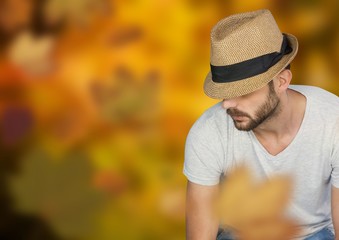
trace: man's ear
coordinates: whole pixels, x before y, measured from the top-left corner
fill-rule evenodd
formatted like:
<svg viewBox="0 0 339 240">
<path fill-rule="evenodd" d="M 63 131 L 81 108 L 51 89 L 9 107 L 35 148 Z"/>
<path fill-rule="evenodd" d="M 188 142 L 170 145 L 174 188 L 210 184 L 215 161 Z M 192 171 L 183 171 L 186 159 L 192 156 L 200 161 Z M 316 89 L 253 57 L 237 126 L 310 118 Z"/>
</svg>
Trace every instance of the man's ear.
<svg viewBox="0 0 339 240">
<path fill-rule="evenodd" d="M 274 79 L 276 83 L 275 85 L 276 87 L 276 91 L 280 93 L 286 91 L 288 87 L 290 84 L 292 77 L 292 73 L 289 69 L 285 69 L 281 71 Z"/>
</svg>

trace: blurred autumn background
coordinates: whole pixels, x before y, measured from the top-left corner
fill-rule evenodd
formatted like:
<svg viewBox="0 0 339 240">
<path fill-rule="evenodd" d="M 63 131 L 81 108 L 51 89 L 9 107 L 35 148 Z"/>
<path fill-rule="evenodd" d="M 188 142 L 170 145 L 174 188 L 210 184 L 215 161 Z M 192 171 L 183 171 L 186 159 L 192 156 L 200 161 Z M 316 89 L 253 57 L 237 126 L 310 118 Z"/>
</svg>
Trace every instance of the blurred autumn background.
<svg viewBox="0 0 339 240">
<path fill-rule="evenodd" d="M 213 0 L 209 1 L 195 0 L 35 0 L 0 0 L 0 148 L 1 154 L 0 185 L 0 239 L 82 239 L 86 240 L 131 239 L 185 239 L 184 217 L 186 180 L 182 174 L 184 144 L 189 128 L 204 110 L 216 102 L 206 97 L 202 90 L 203 81 L 209 69 L 209 34 L 212 27 L 221 18 L 234 13 L 266 8 L 271 10 L 283 32 L 290 32 L 299 38 L 300 50 L 292 65 L 293 83 L 319 86 L 339 95 L 339 2 L 335 0 L 241 0 Z"/>
</svg>

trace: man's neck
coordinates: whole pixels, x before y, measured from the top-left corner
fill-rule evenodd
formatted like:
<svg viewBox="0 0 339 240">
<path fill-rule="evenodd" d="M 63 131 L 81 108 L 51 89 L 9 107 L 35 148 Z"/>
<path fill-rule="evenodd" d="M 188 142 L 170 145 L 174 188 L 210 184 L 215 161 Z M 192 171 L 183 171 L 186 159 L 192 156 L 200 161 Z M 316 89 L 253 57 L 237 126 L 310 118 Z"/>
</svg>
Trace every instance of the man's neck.
<svg viewBox="0 0 339 240">
<path fill-rule="evenodd" d="M 275 155 L 282 151 L 292 142 L 294 138 L 297 134 L 299 130 L 303 120 L 306 107 L 306 98 L 301 94 L 293 90 L 288 89 L 285 95 L 281 97 L 280 102 L 280 111 L 274 116 L 263 123 L 255 129 L 253 131 L 260 143 L 264 146 L 267 151 L 273 155 Z"/>
</svg>

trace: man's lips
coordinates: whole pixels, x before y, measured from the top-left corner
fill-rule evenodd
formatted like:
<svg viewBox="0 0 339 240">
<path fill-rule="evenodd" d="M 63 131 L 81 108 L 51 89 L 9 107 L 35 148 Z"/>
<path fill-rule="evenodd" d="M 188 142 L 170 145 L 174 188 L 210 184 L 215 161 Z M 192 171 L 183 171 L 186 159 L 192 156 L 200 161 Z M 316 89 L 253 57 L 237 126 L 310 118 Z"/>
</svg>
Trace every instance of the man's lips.
<svg viewBox="0 0 339 240">
<path fill-rule="evenodd" d="M 241 121 L 245 119 L 247 117 L 243 115 L 229 115 L 231 116 L 233 120 L 237 121 Z"/>
<path fill-rule="evenodd" d="M 246 117 L 247 118 L 250 118 L 247 114 L 235 109 L 229 109 L 226 111 L 229 116 L 235 121 L 244 121 Z"/>
</svg>

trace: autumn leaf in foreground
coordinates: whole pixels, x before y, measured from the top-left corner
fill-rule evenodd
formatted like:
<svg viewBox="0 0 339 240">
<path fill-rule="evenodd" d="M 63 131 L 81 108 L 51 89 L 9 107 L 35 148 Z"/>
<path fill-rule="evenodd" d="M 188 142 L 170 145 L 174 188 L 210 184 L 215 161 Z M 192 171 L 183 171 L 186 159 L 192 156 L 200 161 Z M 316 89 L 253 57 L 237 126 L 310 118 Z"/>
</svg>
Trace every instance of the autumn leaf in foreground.
<svg viewBox="0 0 339 240">
<path fill-rule="evenodd" d="M 236 169 L 228 175 L 226 180 L 222 186 L 220 197 L 217 210 L 225 229 L 232 229 L 237 238 L 244 240 L 284 240 L 291 239 L 296 233 L 296 223 L 286 217 L 286 208 L 289 201 L 292 184 L 289 178 L 281 176 L 274 176 L 268 180 L 260 183 L 254 181 L 248 168 L 243 166 Z"/>
</svg>

